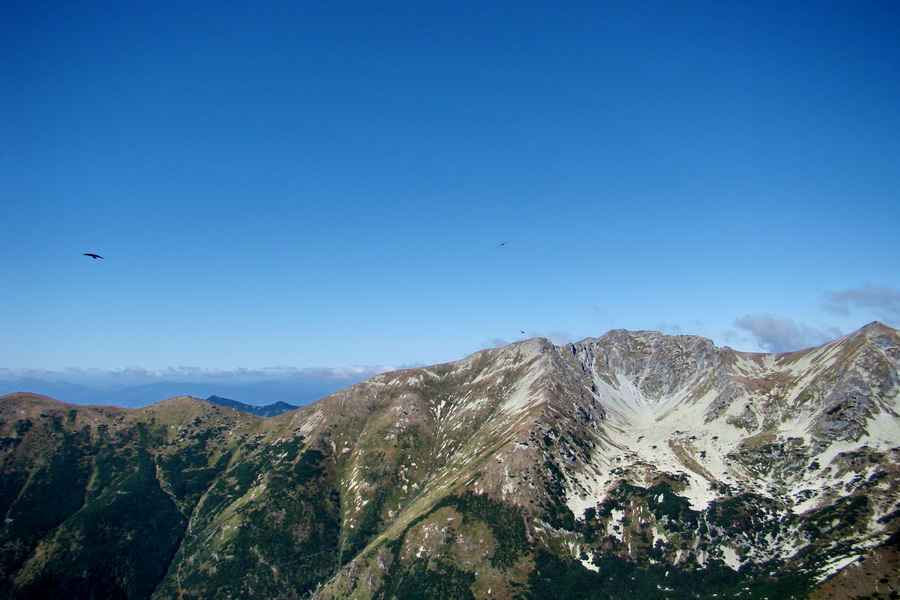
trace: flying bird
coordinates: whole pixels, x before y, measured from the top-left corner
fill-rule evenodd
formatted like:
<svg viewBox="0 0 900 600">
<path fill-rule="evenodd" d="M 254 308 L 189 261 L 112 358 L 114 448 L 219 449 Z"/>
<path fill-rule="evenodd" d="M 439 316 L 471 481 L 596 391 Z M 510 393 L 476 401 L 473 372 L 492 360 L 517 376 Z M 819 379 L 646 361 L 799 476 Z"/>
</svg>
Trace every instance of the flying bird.
<svg viewBox="0 0 900 600">
<path fill-rule="evenodd" d="M 503 246 L 506 245 L 507 242 L 505 241 L 500 244 L 499 244 L 498 248 Z"/>
<path fill-rule="evenodd" d="M 91 253 L 84 253 L 84 255 L 92 258 L 93 259 L 104 259 L 104 257 L 97 254 Z"/>
</svg>

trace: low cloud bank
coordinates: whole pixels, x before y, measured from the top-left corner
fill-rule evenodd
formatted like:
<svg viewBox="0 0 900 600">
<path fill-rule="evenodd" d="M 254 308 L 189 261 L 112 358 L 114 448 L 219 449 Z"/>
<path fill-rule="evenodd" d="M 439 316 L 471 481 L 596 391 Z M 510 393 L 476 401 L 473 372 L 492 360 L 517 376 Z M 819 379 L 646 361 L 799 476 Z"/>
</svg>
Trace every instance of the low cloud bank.
<svg viewBox="0 0 900 600">
<path fill-rule="evenodd" d="M 892 327 L 900 326 L 900 290 L 866 283 L 858 287 L 844 290 L 826 292 L 820 308 L 828 315 L 827 321 L 850 321 L 854 324 L 849 328 L 836 326 L 832 324 L 816 326 L 798 322 L 792 319 L 768 314 L 748 314 L 736 320 L 734 324 L 738 330 L 748 333 L 759 348 L 769 352 L 781 352 L 798 350 L 818 345 L 837 338 L 873 320 L 879 320 Z"/>
<path fill-rule="evenodd" d="M 813 347 L 840 337 L 841 333 L 837 328 L 831 328 L 823 329 L 797 323 L 790 319 L 777 317 L 770 315 L 747 315 L 736 320 L 735 325 L 740 329 L 749 333 L 761 349 L 770 352 L 784 352 Z"/>
<path fill-rule="evenodd" d="M 59 370 L 35 369 L 14 369 L 0 368 L 0 380 L 37 379 L 99 385 L 126 385 L 164 381 L 216 382 L 227 381 L 242 383 L 265 381 L 295 381 L 360 380 L 399 368 L 386 365 L 370 366 L 320 367 L 302 368 L 283 366 L 257 368 L 211 369 L 189 366 L 169 367 L 158 369 L 130 366 L 122 368 L 91 368 L 71 367 Z"/>
<path fill-rule="evenodd" d="M 162 370 L 131 366 L 122 369 L 73 368 L 56 371 L 40 369 L 0 369 L 0 395 L 15 392 L 31 392 L 46 395 L 61 401 L 80 404 L 114 405 L 132 408 L 144 406 L 175 396 L 187 395 L 204 398 L 214 395 L 254 405 L 263 405 L 281 401 L 298 406 L 304 405 L 373 376 L 395 368 L 387 366 L 359 366 L 332 368 L 321 367 L 313 368 L 272 367 L 257 369 L 216 370 L 193 367 L 169 367 Z"/>
<path fill-rule="evenodd" d="M 884 287 L 877 287 L 871 284 L 865 284 L 857 288 L 841 291 L 827 293 L 827 299 L 824 305 L 825 309 L 835 314 L 848 315 L 855 311 L 869 311 L 877 319 L 888 323 L 900 323 L 900 290 Z"/>
</svg>

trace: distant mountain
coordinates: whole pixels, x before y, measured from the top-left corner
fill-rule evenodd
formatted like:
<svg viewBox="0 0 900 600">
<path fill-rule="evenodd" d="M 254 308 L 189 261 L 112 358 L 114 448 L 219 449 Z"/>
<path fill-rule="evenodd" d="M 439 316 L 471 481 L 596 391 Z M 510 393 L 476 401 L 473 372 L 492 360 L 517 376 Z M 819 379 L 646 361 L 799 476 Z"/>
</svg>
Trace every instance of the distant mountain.
<svg viewBox="0 0 900 600">
<path fill-rule="evenodd" d="M 87 386 L 65 382 L 45 380 L 29 377 L 27 378 L 18 378 L 11 381 L 0 381 L 0 393 L 29 392 L 39 394 L 77 404 L 107 404 L 105 400 L 107 391 Z"/>
<path fill-rule="evenodd" d="M 271 417 L 295 410 L 300 407 L 282 402 L 278 402 L 263 406 L 255 406 L 214 395 L 207 398 L 207 401 L 217 405 L 226 407 L 263 417 Z"/>
<path fill-rule="evenodd" d="M 124 386 L 93 386 L 31 378 L 21 378 L 10 381 L 0 381 L 0 394 L 23 392 L 35 393 L 76 404 L 120 406 L 126 408 L 141 408 L 172 397 L 187 395 L 204 398 L 214 395 L 231 398 L 240 398 L 242 403 L 253 406 L 282 402 L 296 406 L 301 406 L 322 398 L 333 392 L 356 382 L 355 380 L 339 380 L 263 381 L 246 383 L 204 382 L 176 382 L 166 381 Z"/>
<path fill-rule="evenodd" d="M 136 410 L 68 405 L 29 393 L 0 397 L 0 598 L 216 598 L 618 600 L 896 598 L 900 582 L 900 332 L 875 322 L 850 335 L 816 348 L 784 354 L 744 354 L 699 337 L 619 330 L 562 347 L 538 338 L 475 354 L 458 362 L 379 375 L 289 413 L 265 419 L 186 396 Z"/>
</svg>

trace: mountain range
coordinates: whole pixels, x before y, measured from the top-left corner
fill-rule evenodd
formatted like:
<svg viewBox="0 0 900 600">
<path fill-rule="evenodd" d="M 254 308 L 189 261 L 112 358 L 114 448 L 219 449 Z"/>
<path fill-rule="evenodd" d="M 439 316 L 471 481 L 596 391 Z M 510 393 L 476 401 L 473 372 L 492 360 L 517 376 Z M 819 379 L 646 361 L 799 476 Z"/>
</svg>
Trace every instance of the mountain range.
<svg viewBox="0 0 900 600">
<path fill-rule="evenodd" d="M 226 407 L 263 417 L 271 417 L 295 410 L 299 407 L 280 401 L 262 406 L 249 405 L 238 401 L 213 395 L 206 399 L 207 401 L 217 405 Z"/>
<path fill-rule="evenodd" d="M 106 405 L 134 408 L 144 407 L 172 397 L 187 395 L 203 398 L 213 396 L 237 399 L 244 405 L 251 406 L 281 402 L 297 406 L 308 404 L 344 387 L 357 383 L 360 379 L 306 379 L 236 383 L 219 382 L 195 382 L 159 381 L 134 385 L 88 385 L 69 382 L 28 377 L 0 380 L 0 394 L 25 391 L 44 395 L 75 404 Z"/>
<path fill-rule="evenodd" d="M 381 374 L 293 411 L 267 419 L 185 396 L 137 409 L 73 405 L 25 392 L 0 397 L 0 598 L 112 598 L 521 599 L 632 599 L 744 598 L 757 600 L 897 598 L 900 594 L 900 332 L 877 322 L 849 335 L 815 348 L 782 354 L 744 354 L 699 337 L 619 330 L 561 347 L 539 338 L 477 353 L 458 362 Z"/>
</svg>

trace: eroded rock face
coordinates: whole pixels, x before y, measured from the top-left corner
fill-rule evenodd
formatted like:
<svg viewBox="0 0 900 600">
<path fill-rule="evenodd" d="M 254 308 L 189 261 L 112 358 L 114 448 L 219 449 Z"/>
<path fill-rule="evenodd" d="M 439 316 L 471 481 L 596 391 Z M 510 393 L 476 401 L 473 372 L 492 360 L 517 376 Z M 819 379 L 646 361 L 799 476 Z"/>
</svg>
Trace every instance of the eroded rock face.
<svg viewBox="0 0 900 600">
<path fill-rule="evenodd" d="M 455 363 L 383 374 L 296 411 L 265 419 L 183 397 L 138 410 L 74 406 L 31 395 L 10 395 L 0 400 L 0 510 L 4 515 L 0 552 L 0 596 L 14 598 L 77 591 L 76 595 L 137 598 L 634 598 L 805 598 L 857 562 L 874 582 L 891 578 L 876 567 L 900 561 L 896 542 L 900 521 L 900 426 L 898 422 L 900 338 L 895 330 L 874 323 L 855 333 L 815 349 L 776 355 L 739 353 L 698 337 L 619 331 L 559 348 L 542 338 L 478 353 Z"/>
<path fill-rule="evenodd" d="M 706 375 L 723 361 L 723 351 L 715 346 L 710 340 L 694 336 L 668 336 L 655 332 L 631 332 L 617 329 L 598 339 L 584 341 L 572 346 L 574 352 L 590 370 L 598 374 L 623 376 L 632 382 L 647 401 L 651 402 L 670 397 L 693 382 L 699 377 Z"/>
</svg>

